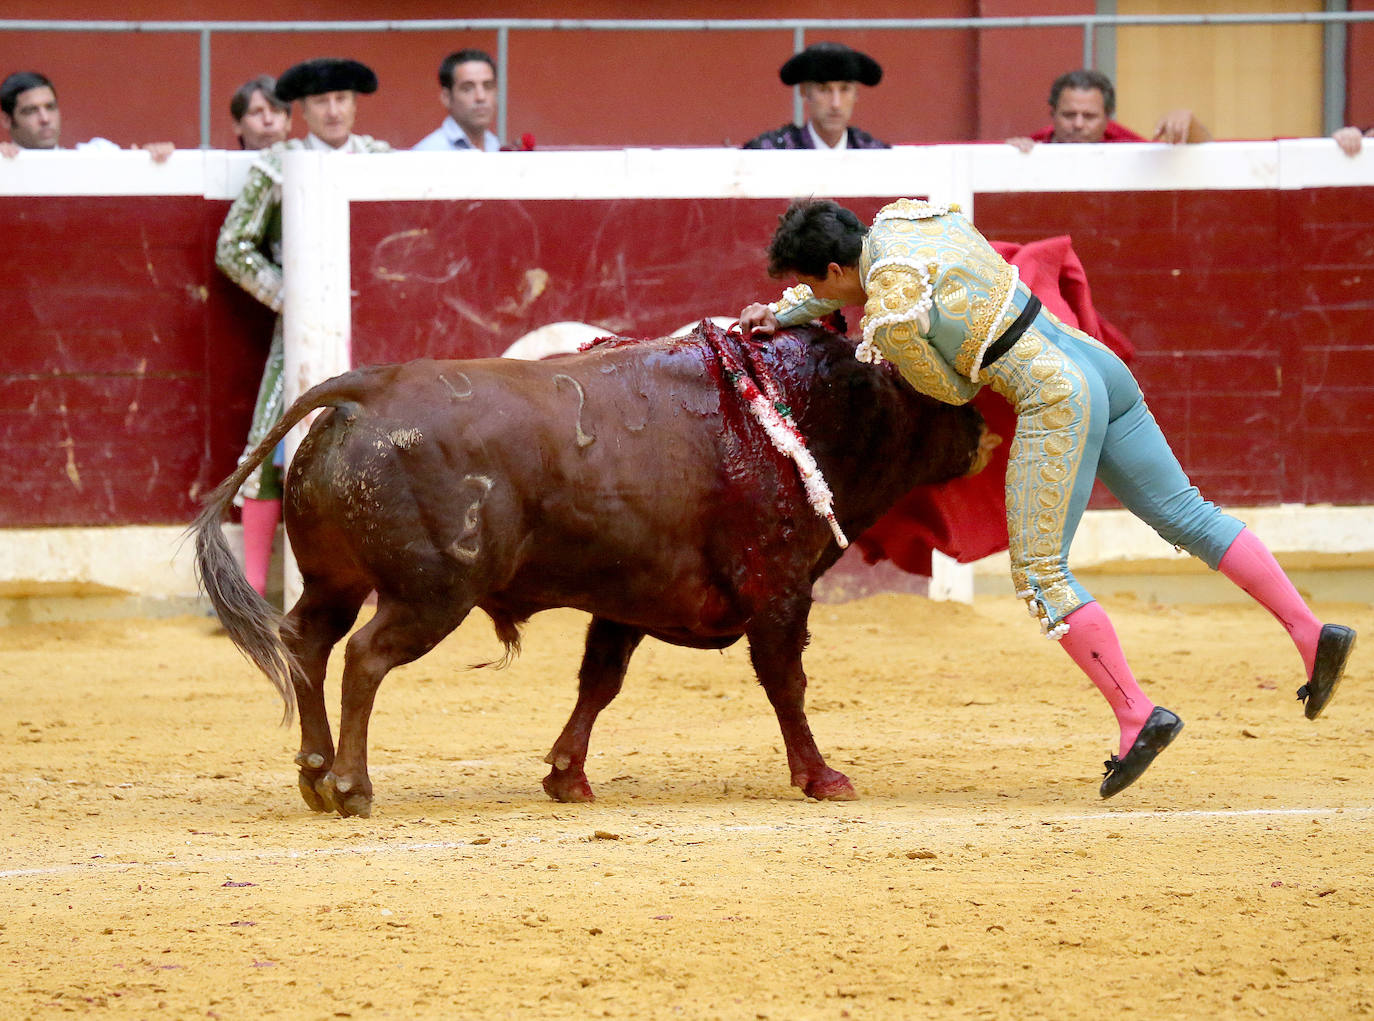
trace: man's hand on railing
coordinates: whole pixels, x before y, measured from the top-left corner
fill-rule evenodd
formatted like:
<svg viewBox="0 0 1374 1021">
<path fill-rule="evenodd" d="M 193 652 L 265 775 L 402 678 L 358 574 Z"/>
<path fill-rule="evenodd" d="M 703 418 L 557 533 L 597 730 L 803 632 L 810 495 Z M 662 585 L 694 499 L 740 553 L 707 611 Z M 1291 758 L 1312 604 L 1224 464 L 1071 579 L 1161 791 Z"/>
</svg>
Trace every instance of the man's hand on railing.
<svg viewBox="0 0 1374 1021">
<path fill-rule="evenodd" d="M 1374 128 L 1367 132 L 1361 132 L 1359 128 L 1354 126 L 1346 126 L 1333 133 L 1332 137 L 1344 153 L 1349 156 L 1358 155 L 1361 151 L 1364 137 L 1374 137 Z"/>
<path fill-rule="evenodd" d="M 154 142 L 134 146 L 134 148 L 146 151 L 150 154 L 154 163 L 164 163 L 169 159 L 175 148 L 174 144 L 170 142 Z"/>
<path fill-rule="evenodd" d="M 1172 144 L 1198 143 L 1212 140 L 1210 132 L 1196 119 L 1191 110 L 1180 108 L 1168 112 L 1162 116 L 1156 126 L 1152 137 L 1154 141 L 1160 141 Z"/>
</svg>

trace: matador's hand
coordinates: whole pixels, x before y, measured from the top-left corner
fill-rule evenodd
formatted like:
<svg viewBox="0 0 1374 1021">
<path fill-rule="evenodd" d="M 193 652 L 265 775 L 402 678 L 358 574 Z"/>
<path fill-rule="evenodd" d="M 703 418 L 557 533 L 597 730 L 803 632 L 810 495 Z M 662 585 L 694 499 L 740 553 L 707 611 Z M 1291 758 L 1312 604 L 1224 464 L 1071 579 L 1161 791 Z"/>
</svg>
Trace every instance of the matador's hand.
<svg viewBox="0 0 1374 1021">
<path fill-rule="evenodd" d="M 755 303 L 748 306 L 739 314 L 739 327 L 744 337 L 748 338 L 752 333 L 771 334 L 777 330 L 779 325 L 776 316 L 767 304 Z"/>
<path fill-rule="evenodd" d="M 984 422 L 980 428 L 980 435 L 979 442 L 970 466 L 966 472 L 966 476 L 976 475 L 986 468 L 991 461 L 992 453 L 1003 441 L 1001 436 L 990 431 Z"/>
</svg>

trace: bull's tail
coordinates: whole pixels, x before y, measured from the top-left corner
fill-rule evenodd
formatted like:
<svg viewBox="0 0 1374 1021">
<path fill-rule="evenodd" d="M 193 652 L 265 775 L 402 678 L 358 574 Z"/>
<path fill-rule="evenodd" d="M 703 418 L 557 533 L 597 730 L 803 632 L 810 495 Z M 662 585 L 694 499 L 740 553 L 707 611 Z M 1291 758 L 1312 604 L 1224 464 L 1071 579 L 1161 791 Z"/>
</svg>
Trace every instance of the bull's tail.
<svg viewBox="0 0 1374 1021">
<path fill-rule="evenodd" d="M 196 574 L 201 591 L 207 596 L 233 644 L 268 677 L 284 701 L 283 724 L 290 722 L 295 708 L 295 681 L 302 678 L 301 668 L 283 642 L 282 633 L 287 624 L 280 613 L 251 587 L 228 546 L 221 525 L 226 509 L 249 474 L 268 457 L 288 431 L 313 411 L 359 400 L 371 390 L 379 370 L 359 370 L 333 378 L 307 391 L 284 414 L 281 420 L 241 462 L 237 469 L 205 498 L 205 506 L 190 527 L 196 538 Z"/>
</svg>

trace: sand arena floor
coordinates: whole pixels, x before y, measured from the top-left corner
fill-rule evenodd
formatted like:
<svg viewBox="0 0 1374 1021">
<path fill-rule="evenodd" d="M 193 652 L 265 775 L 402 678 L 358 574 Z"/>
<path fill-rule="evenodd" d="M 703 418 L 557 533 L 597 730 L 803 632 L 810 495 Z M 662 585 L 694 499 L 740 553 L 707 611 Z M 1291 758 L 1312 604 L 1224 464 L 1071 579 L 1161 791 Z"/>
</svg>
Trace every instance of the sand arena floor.
<svg viewBox="0 0 1374 1021">
<path fill-rule="evenodd" d="M 1374 604 L 1321 604 L 1322 616 L 1355 624 L 1365 638 L 1327 718 L 1309 724 L 1294 699 L 1300 663 L 1277 624 L 1253 606 L 1158 606 L 1119 597 L 1108 605 L 1147 690 L 1186 719 L 1187 729 L 1139 784 L 1107 804 L 1095 792 L 1115 732 L 1105 704 L 1010 598 L 984 598 L 971 608 L 888 594 L 812 612 L 810 719 L 829 761 L 856 781 L 860 802 L 811 803 L 789 787 L 777 727 L 741 646 L 718 654 L 645 643 L 594 737 L 587 770 L 600 800 L 584 807 L 552 804 L 540 790 L 544 756 L 571 708 L 584 616 L 568 611 L 538 616 L 527 629 L 524 655 L 507 671 L 464 669 L 500 651 L 480 613 L 431 655 L 392 675 L 380 691 L 371 734 L 374 816 L 348 820 L 309 813 L 294 787 L 295 730 L 279 728 L 277 697 L 204 618 L 0 628 L 0 895 L 0 1013 L 6 1017 L 331 1018 L 1349 1018 L 1374 1014 Z"/>
</svg>

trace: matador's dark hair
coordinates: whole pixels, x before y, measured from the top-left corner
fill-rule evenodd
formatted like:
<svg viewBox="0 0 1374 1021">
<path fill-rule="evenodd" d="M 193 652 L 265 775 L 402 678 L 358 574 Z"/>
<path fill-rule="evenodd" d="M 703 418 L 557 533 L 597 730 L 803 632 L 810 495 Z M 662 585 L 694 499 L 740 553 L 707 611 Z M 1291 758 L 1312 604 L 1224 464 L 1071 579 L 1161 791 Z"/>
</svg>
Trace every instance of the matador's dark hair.
<svg viewBox="0 0 1374 1021">
<path fill-rule="evenodd" d="M 847 267 L 858 264 L 867 228 L 851 211 L 830 200 L 799 199 L 793 201 L 779 219 L 779 223 L 768 249 L 770 275 L 777 277 L 798 273 L 814 277 L 824 277 L 831 262 Z"/>
<path fill-rule="evenodd" d="M 1103 95 L 1105 115 L 1110 118 L 1115 113 L 1116 101 L 1114 85 L 1109 77 L 1100 71 L 1084 69 L 1079 69 L 1062 74 L 1052 84 L 1049 96 L 1049 105 L 1052 111 L 1056 108 L 1061 92 L 1067 88 L 1083 91 L 1099 90 Z"/>
</svg>

